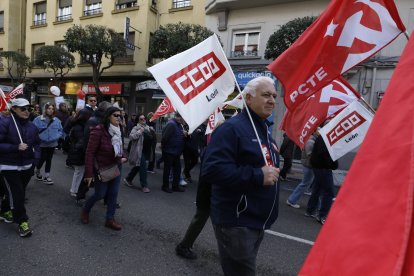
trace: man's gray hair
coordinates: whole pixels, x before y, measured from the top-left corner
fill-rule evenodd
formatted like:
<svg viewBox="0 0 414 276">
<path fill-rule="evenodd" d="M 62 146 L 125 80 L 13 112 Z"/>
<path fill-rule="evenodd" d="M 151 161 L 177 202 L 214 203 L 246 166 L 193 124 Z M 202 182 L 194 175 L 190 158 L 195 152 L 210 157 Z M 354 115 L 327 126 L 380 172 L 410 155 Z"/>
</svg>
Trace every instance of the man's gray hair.
<svg viewBox="0 0 414 276">
<path fill-rule="evenodd" d="M 242 92 L 242 93 L 245 98 L 247 94 L 249 94 L 254 97 L 256 96 L 256 91 L 257 89 L 261 84 L 268 83 L 274 86 L 274 81 L 272 78 L 264 76 L 260 76 L 258 77 L 253 79 L 249 81 L 245 87 Z"/>
<path fill-rule="evenodd" d="M 98 108 L 99 110 L 104 112 L 110 107 L 112 107 L 112 104 L 110 102 L 106 101 L 103 101 L 99 103 Z"/>
</svg>

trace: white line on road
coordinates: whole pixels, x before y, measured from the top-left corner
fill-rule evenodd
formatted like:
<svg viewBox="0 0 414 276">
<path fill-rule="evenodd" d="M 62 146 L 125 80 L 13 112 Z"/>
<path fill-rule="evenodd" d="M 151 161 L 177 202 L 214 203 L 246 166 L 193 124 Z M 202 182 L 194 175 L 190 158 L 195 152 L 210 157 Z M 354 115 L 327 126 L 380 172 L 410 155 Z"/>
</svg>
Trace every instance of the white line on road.
<svg viewBox="0 0 414 276">
<path fill-rule="evenodd" d="M 265 230 L 265 232 L 272 235 L 277 236 L 288 239 L 303 243 L 311 245 L 314 245 L 314 243 L 315 242 L 311 241 L 296 237 L 281 233 L 270 230 Z"/>
</svg>

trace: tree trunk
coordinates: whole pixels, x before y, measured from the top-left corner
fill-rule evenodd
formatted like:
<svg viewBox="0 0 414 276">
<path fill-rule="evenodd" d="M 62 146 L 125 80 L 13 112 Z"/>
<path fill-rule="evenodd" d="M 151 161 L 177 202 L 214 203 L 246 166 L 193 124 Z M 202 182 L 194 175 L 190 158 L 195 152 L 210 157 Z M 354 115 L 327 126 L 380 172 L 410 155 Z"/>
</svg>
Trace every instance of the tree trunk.
<svg viewBox="0 0 414 276">
<path fill-rule="evenodd" d="M 99 72 L 95 65 L 94 67 L 92 64 L 93 70 L 93 82 L 95 89 L 96 94 L 98 103 L 99 103 L 103 101 L 103 95 L 99 88 Z"/>
</svg>

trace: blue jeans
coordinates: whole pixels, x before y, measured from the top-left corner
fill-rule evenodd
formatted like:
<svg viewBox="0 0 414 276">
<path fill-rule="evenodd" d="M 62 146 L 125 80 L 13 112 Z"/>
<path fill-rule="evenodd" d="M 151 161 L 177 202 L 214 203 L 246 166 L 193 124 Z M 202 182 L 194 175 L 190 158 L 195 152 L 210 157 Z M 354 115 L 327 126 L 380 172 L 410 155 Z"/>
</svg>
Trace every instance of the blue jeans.
<svg viewBox="0 0 414 276">
<path fill-rule="evenodd" d="M 106 182 L 102 182 L 95 178 L 94 190 L 95 190 L 94 194 L 86 201 L 83 208 L 85 212 L 89 213 L 92 208 L 96 202 L 106 197 L 107 210 L 106 215 L 107 220 L 114 218 L 116 207 L 118 193 L 120 184 L 121 176 L 119 176 L 114 179 L 110 181 Z M 121 171 L 121 165 L 120 168 Z"/>
<path fill-rule="evenodd" d="M 138 173 L 139 171 L 140 179 L 140 183 L 142 187 L 147 187 L 147 161 L 144 155 L 145 154 L 142 154 L 140 162 L 140 166 L 134 166 L 128 174 L 128 175 L 126 178 L 127 181 L 132 182 L 134 178 Z"/>
<path fill-rule="evenodd" d="M 296 204 L 304 193 L 311 185 L 314 179 L 314 174 L 312 168 L 310 168 L 303 166 L 303 178 L 301 182 L 297 186 L 293 192 L 292 192 L 288 198 L 288 201 L 293 204 Z"/>
<path fill-rule="evenodd" d="M 326 217 L 329 211 L 332 204 L 332 200 L 334 196 L 334 187 L 332 170 L 328 169 L 313 169 L 315 177 L 315 181 L 314 181 L 312 190 L 312 194 L 308 202 L 307 211 L 308 213 L 312 213 L 316 211 L 318 204 L 319 198 L 321 195 L 321 203 L 319 211 L 319 217 Z"/>
</svg>

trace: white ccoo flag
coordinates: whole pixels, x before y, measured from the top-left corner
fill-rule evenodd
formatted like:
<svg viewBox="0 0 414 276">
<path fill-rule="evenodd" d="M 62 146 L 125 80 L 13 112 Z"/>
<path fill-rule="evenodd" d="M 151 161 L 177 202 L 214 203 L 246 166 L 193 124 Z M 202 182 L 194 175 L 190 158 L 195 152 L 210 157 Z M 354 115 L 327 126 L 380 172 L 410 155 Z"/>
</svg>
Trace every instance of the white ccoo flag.
<svg viewBox="0 0 414 276">
<path fill-rule="evenodd" d="M 195 46 L 158 64 L 148 68 L 176 109 L 188 124 L 190 133 L 206 120 L 227 98 L 234 90 L 235 84 L 234 76 L 226 58 L 216 35 L 214 35 Z"/>
</svg>

